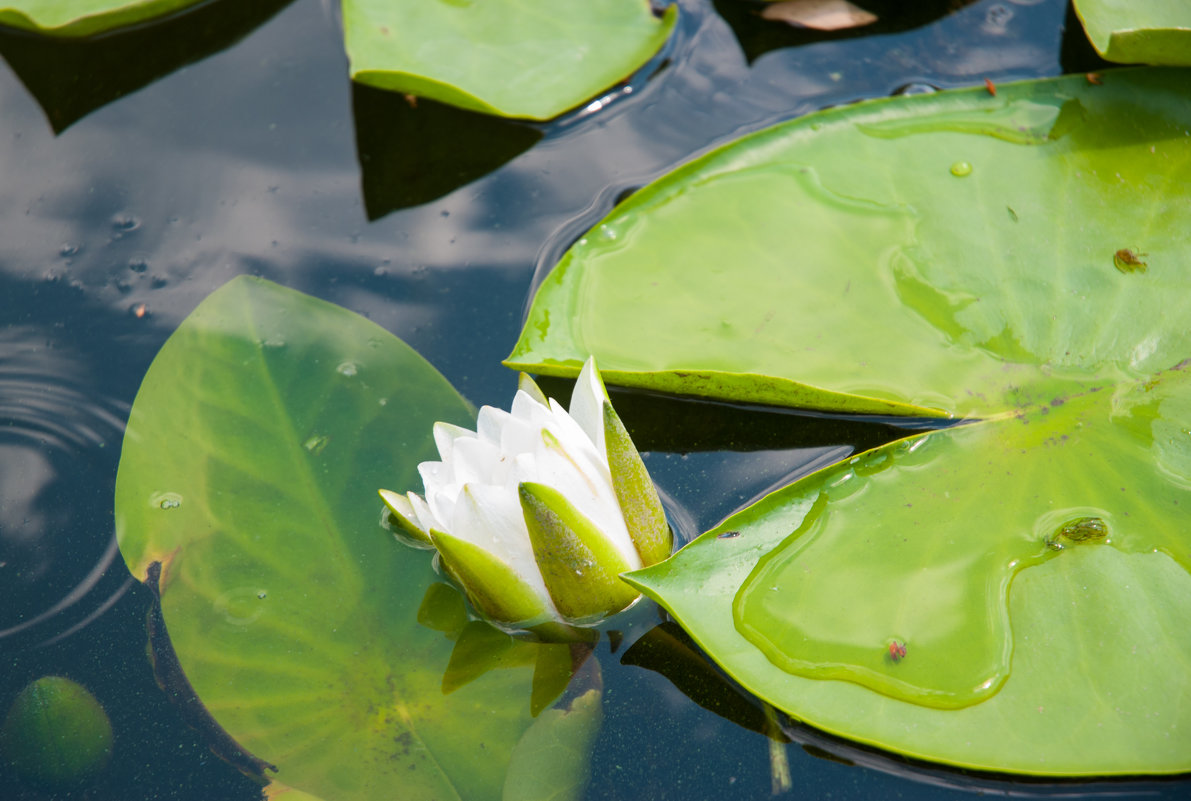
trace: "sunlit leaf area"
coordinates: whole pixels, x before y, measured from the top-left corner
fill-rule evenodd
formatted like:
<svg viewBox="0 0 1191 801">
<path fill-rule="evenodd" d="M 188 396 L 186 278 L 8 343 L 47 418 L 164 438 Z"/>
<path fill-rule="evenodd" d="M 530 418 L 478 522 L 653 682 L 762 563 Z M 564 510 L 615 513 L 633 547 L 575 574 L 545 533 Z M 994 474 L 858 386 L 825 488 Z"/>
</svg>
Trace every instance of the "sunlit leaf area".
<svg viewBox="0 0 1191 801">
<path fill-rule="evenodd" d="M 0 570 L 0 798 L 16 801 L 210 799 L 594 801 L 1024 797 L 1183 799 L 1191 791 L 1191 286 L 1191 40 L 1182 3 L 1076 0 L 772 0 L 511 0 L 505 4 L 355 0 L 0 0 Z"/>
</svg>

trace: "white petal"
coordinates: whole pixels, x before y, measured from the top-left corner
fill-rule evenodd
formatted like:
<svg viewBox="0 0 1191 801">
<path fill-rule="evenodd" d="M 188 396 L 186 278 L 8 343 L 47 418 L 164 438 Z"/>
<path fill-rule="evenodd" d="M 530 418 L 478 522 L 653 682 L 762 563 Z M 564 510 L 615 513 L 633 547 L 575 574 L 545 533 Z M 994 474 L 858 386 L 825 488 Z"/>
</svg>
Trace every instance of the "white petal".
<svg viewBox="0 0 1191 801">
<path fill-rule="evenodd" d="M 480 547 L 504 561 L 543 602 L 548 609 L 555 610 L 535 560 L 518 497 L 501 488 L 470 484 L 464 487 L 457 504 L 451 530 L 453 535 Z"/>
<path fill-rule="evenodd" d="M 535 452 L 533 460 L 518 460 L 517 480 L 542 483 L 560 492 L 586 517 L 601 530 L 625 560 L 635 568 L 640 566 L 640 560 L 627 529 L 606 467 L 591 467 L 590 454 L 576 454 L 560 449 L 556 441 L 552 443 L 546 434 Z"/>
<path fill-rule="evenodd" d="M 532 450 L 537 439 L 540 426 L 531 422 L 528 418 L 523 419 L 512 415 L 501 432 L 500 446 L 503 453 L 507 455 L 515 455 Z M 543 408 L 534 401 L 533 405 Z"/>
<path fill-rule="evenodd" d="M 493 443 L 499 443 L 501 438 L 501 431 L 513 416 L 509 413 L 491 406 L 483 406 L 478 413 L 476 430 L 478 437 Z"/>
<path fill-rule="evenodd" d="M 438 461 L 427 461 L 419 464 L 417 469 L 422 479 L 424 489 L 429 493 L 436 491 L 444 485 L 452 483 L 452 473 L 448 466 Z"/>
<path fill-rule="evenodd" d="M 407 496 L 417 521 L 420 525 L 423 531 L 428 531 L 432 528 L 439 529 L 446 529 L 445 522 L 436 518 L 424 498 L 416 493 L 410 491 Z"/>
<path fill-rule="evenodd" d="M 518 390 L 511 405 L 511 415 L 515 418 L 523 420 L 529 420 L 532 412 L 535 407 L 542 409 L 545 405 L 523 390 Z"/>
<path fill-rule="evenodd" d="M 579 425 L 601 454 L 606 454 L 602 404 L 607 398 L 607 393 L 595 364 L 595 357 L 589 357 L 579 375 L 572 394 L 570 405 L 570 415 Z"/>
<path fill-rule="evenodd" d="M 450 527 L 450 523 L 453 519 L 456 505 L 456 499 L 459 492 L 459 485 L 451 485 L 445 488 L 432 490 L 427 486 L 425 498 L 432 519 L 446 525 L 435 526 L 435 528 L 444 528 L 450 533 L 454 533 Z"/>
<path fill-rule="evenodd" d="M 484 439 L 477 438 L 469 440 L 457 440 L 454 447 L 452 465 L 455 482 L 460 485 L 475 483 L 492 484 L 492 474 L 501 457 L 501 451 L 497 444 Z"/>
<path fill-rule="evenodd" d="M 382 499 L 391 512 L 405 519 L 408 524 L 423 531 L 427 530 L 418 517 L 412 503 L 407 496 L 389 490 L 381 489 L 379 493 Z"/>
<path fill-rule="evenodd" d="M 433 428 L 434 439 L 442 461 L 448 461 L 451 457 L 454 441 L 461 438 L 476 438 L 475 432 L 455 425 L 443 422 L 436 422 Z"/>
<path fill-rule="evenodd" d="M 544 428 L 554 435 L 568 455 L 572 457 L 584 472 L 608 473 L 610 483 L 610 470 L 605 449 L 599 449 L 575 420 L 555 402 L 551 401 L 556 408 L 555 413 L 545 423 Z M 542 441 L 540 437 L 534 443 L 535 449 Z"/>
</svg>

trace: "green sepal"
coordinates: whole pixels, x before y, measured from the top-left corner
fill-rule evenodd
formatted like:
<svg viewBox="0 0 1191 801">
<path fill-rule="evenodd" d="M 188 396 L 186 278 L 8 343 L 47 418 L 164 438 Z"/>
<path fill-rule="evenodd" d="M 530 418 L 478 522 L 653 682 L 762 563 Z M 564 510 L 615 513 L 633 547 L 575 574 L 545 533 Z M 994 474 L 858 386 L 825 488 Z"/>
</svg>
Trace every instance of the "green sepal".
<svg viewBox="0 0 1191 801">
<path fill-rule="evenodd" d="M 477 612 L 492 621 L 507 624 L 519 624 L 529 621 L 539 621 L 552 615 L 538 595 L 505 563 L 482 548 L 444 532 L 432 529 L 429 535 L 440 556 L 444 568 L 450 576 L 463 590 Z"/>
<path fill-rule="evenodd" d="M 519 374 L 518 385 L 519 390 L 525 392 L 542 405 L 549 408 L 549 401 L 544 393 L 533 379 L 526 373 L 523 372 Z"/>
<path fill-rule="evenodd" d="M 555 606 L 563 617 L 575 622 L 593 621 L 622 610 L 638 598 L 638 592 L 620 579 L 617 574 L 632 569 L 603 533 L 557 490 L 539 483 L 523 482 L 519 485 L 519 497 L 537 563 Z"/>
<path fill-rule="evenodd" d="M 415 523 L 416 517 L 413 506 L 407 497 L 393 491 L 382 489 L 377 492 L 390 512 L 390 521 L 396 523 L 400 530 L 399 534 L 403 534 L 414 540 L 411 545 L 426 548 L 432 547 L 433 543 L 428 533 Z"/>
<path fill-rule="evenodd" d="M 628 531 L 645 568 L 670 557 L 672 548 L 672 534 L 655 487 L 639 454 L 627 431 L 610 403 L 606 399 L 603 404 L 603 419 L 606 451 L 613 485 Z"/>
</svg>

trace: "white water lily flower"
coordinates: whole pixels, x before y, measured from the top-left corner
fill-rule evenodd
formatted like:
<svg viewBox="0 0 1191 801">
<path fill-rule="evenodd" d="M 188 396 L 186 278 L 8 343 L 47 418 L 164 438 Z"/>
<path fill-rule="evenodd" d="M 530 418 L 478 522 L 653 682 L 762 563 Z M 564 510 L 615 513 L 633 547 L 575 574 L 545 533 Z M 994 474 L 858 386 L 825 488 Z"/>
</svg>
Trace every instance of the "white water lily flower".
<svg viewBox="0 0 1191 801">
<path fill-rule="evenodd" d="M 593 359 L 589 359 L 580 374 L 567 412 L 523 374 L 510 412 L 485 406 L 479 412 L 476 432 L 440 422 L 433 429 L 441 460 L 419 464 L 426 496 L 378 491 L 408 536 L 438 551 L 444 569 L 461 586 L 478 612 L 504 628 L 531 629 L 549 637 L 559 632 L 559 625 L 593 624 L 633 603 L 640 596 L 617 574 L 656 563 L 670 555 L 672 538 L 659 499 L 636 448 L 613 410 Z"/>
</svg>

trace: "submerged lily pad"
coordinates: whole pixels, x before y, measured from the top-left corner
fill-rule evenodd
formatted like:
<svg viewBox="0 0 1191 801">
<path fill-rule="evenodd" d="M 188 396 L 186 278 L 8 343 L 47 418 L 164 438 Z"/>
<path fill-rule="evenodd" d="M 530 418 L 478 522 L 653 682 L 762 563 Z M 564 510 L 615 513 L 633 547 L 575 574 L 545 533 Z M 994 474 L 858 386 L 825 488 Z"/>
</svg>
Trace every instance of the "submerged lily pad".
<svg viewBox="0 0 1191 801">
<path fill-rule="evenodd" d="M 629 578 L 665 606 L 726 671 L 763 699 L 815 727 L 917 757 L 988 770 L 1073 775 L 1191 771 L 1191 636 L 1182 624 L 1191 606 L 1191 381 L 1186 377 L 1191 350 L 1191 246 L 1184 233 L 1191 222 L 1191 72 L 1149 69 L 1107 73 L 1101 86 L 1078 77 L 970 91 L 865 103 L 811 115 L 724 146 L 634 194 L 572 248 L 540 288 L 511 366 L 566 376 L 594 353 L 610 382 L 732 400 L 868 413 L 929 414 L 982 420 L 914 436 L 814 474 L 733 517 L 664 563 Z"/>
<path fill-rule="evenodd" d="M 1110 61 L 1125 63 L 1141 63 L 1161 65 L 1191 66 L 1191 5 L 1181 0 L 1074 0 L 1073 5 L 1093 45 L 1102 57 Z"/>
<path fill-rule="evenodd" d="M 415 799 L 498 799 L 518 739 L 530 724 L 535 645 L 520 643 L 522 659 L 444 686 L 462 614 L 447 614 L 449 634 L 418 621 L 442 592 L 428 554 L 399 545 L 382 526 L 375 486 L 413 484 L 418 462 L 436 454 L 430 431 L 435 420 L 471 425 L 472 409 L 429 364 L 392 335 L 344 309 L 261 280 L 241 276 L 208 297 L 168 340 L 150 368 L 130 414 L 116 486 L 116 524 L 121 552 L 134 576 L 145 578 L 154 564 L 161 563 L 161 611 L 185 675 L 217 723 L 254 756 L 277 767 L 276 783 L 330 801 L 392 797 Z"/>
<path fill-rule="evenodd" d="M 543 120 L 553 118 L 630 76 L 659 50 L 673 28 L 678 6 L 670 5 L 660 19 L 653 15 L 649 0 L 509 0 L 495 4 L 470 0 L 438 0 L 434 2 L 379 0 L 343 0 L 345 38 L 353 80 L 376 87 L 437 100 L 466 109 L 503 116 Z"/>
<path fill-rule="evenodd" d="M 166 16 L 204 1 L 201 0 L 0 0 L 0 24 L 55 36 L 72 37 L 88 36 Z"/>
</svg>

